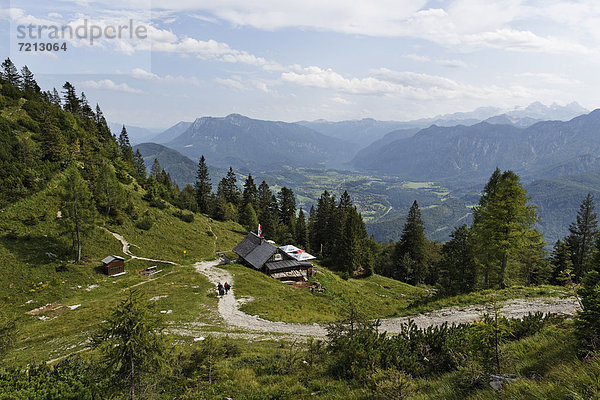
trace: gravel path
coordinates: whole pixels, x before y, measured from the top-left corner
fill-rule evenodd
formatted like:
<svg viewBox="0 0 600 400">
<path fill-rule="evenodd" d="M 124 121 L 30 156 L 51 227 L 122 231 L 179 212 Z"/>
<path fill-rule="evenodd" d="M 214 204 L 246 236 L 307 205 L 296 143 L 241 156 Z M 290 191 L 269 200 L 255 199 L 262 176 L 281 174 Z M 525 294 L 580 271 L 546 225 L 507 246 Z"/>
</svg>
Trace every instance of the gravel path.
<svg viewBox="0 0 600 400">
<path fill-rule="evenodd" d="M 243 303 L 243 299 L 236 300 L 233 288 L 230 293 L 220 298 L 218 306 L 219 314 L 229 326 L 257 331 L 288 334 L 299 336 L 306 336 L 325 337 L 327 332 L 324 325 L 314 324 L 297 324 L 269 321 L 256 316 L 249 315 L 239 310 L 239 306 Z M 450 324 L 470 322 L 479 319 L 486 311 L 486 307 L 481 305 L 460 307 L 452 307 L 429 312 L 414 316 L 385 319 L 381 320 L 380 331 L 386 331 L 390 333 L 398 333 L 403 325 L 411 318 L 419 327 L 439 325 L 445 322 Z M 532 299 L 518 299 L 502 302 L 500 311 L 503 316 L 511 318 L 523 317 L 531 312 L 553 313 L 567 315 L 575 314 L 579 307 L 576 299 L 570 298 L 565 299 L 555 298 L 536 298 Z M 220 264 L 220 260 L 200 262 L 195 265 L 196 270 L 206 276 L 215 286 L 219 283 L 229 282 L 234 288 L 233 277 L 228 271 L 216 266 Z"/>
<path fill-rule="evenodd" d="M 320 324 L 299 324 L 269 321 L 259 317 L 247 314 L 239 310 L 240 305 L 252 299 L 236 299 L 233 287 L 228 294 L 221 297 L 218 304 L 218 312 L 228 326 L 268 333 L 278 333 L 296 336 L 304 336 L 325 337 L 327 332 L 325 326 Z M 440 325 L 446 322 L 450 324 L 471 322 L 481 318 L 487 309 L 483 304 L 461 307 L 452 307 L 433 311 L 409 317 L 390 318 L 381 320 L 380 331 L 385 331 L 391 333 L 398 333 L 403 325 L 411 318 L 420 327 Z M 532 299 L 515 299 L 500 303 L 500 312 L 503 316 L 511 318 L 519 318 L 533 312 L 553 313 L 565 315 L 574 315 L 580 307 L 575 298 L 534 298 Z M 212 284 L 229 282 L 234 287 L 233 277 L 228 271 L 217 267 L 222 261 L 218 260 L 199 262 L 194 265 L 196 271 L 206 276 Z M 179 265 L 175 262 L 139 257 L 134 255 L 129 251 L 130 245 L 124 237 L 119 234 L 106 230 L 122 243 L 124 254 L 136 259 Z M 217 240 L 215 235 L 215 245 Z"/>
<path fill-rule="evenodd" d="M 160 260 L 142 257 L 136 256 L 132 254 L 130 250 L 129 251 L 130 246 L 129 242 L 122 236 L 116 233 L 110 231 L 104 228 L 104 229 L 122 243 L 122 249 L 123 253 L 132 258 L 135 259 L 150 261 L 170 264 L 173 265 L 178 265 L 177 263 L 170 261 Z"/>
</svg>

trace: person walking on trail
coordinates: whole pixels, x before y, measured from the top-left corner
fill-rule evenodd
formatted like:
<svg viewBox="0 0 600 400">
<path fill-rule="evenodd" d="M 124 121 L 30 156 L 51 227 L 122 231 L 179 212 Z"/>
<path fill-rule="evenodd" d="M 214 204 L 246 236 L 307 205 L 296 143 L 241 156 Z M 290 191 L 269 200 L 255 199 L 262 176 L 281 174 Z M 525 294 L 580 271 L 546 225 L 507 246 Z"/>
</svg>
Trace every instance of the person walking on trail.
<svg viewBox="0 0 600 400">
<path fill-rule="evenodd" d="M 230 284 L 227 282 L 225 282 L 224 286 L 225 294 L 228 294 L 228 292 L 231 288 Z"/>
<path fill-rule="evenodd" d="M 219 296 L 222 297 L 224 294 L 224 289 L 223 285 L 219 282 L 217 286 Z"/>
</svg>

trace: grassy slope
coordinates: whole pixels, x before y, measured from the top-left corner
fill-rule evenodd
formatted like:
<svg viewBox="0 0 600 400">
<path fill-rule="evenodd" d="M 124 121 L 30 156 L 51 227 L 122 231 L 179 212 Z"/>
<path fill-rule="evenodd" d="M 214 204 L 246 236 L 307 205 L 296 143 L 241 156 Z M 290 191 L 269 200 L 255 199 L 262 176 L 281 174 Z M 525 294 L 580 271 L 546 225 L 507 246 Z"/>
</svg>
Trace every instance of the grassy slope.
<svg viewBox="0 0 600 400">
<path fill-rule="evenodd" d="M 61 178 L 57 178 L 47 189 L 4 209 L 0 214 L 0 293 L 1 301 L 10 307 L 17 317 L 19 326 L 14 347 L 5 360 L 10 364 L 23 364 L 51 359 L 85 347 L 89 334 L 131 287 L 142 289 L 148 297 L 165 296 L 157 300 L 159 308 L 164 311 L 173 310 L 166 316 L 168 322 L 175 323 L 202 321 L 213 321 L 217 301 L 211 284 L 190 266 L 178 266 L 138 260 L 126 260 L 127 275 L 109 278 L 100 271 L 100 260 L 109 254 L 123 255 L 121 244 L 101 227 L 97 227 L 85 237 L 83 244 L 83 263 L 73 264 L 69 262 L 70 236 L 62 234 L 57 216 L 58 204 L 54 189 Z M 207 217 L 197 214 L 193 223 L 183 222 L 172 215 L 174 208 L 163 209 L 149 208 L 141 198 L 142 194 L 130 185 L 128 189 L 136 210 L 140 216 L 147 212 L 155 222 L 149 231 L 137 229 L 134 222 L 128 219 L 120 226 L 105 226 L 110 230 L 121 234 L 132 244 L 131 251 L 140 256 L 190 263 L 200 260 L 214 257 L 215 237 L 210 231 L 217 235 L 216 251 L 229 250 L 241 239 L 240 226 L 234 223 L 211 222 Z M 51 319 L 45 321 L 24 312 L 55 302 L 64 307 L 42 314 Z M 162 272 L 151 277 L 139 275 L 136 271 L 156 264 Z M 46 252 L 57 254 L 59 259 L 48 258 Z M 186 259 L 182 258 L 182 249 L 187 250 Z M 82 305 L 72 310 L 66 306 Z M 85 290 L 92 285 L 99 285 L 91 290 Z M 57 272 L 64 265 L 65 271 Z"/>
<path fill-rule="evenodd" d="M 419 379 L 416 394 L 410 399 L 454 399 L 458 400 L 469 399 L 475 400 L 492 399 L 584 399 L 597 398 L 600 391 L 600 358 L 596 356 L 581 360 L 577 356 L 577 344 L 573 330 L 573 322 L 568 320 L 555 326 L 546 327 L 540 332 L 530 337 L 503 345 L 501 349 L 502 361 L 502 373 L 516 374 L 520 379 L 515 382 L 505 385 L 500 396 L 493 391 L 485 381 L 479 387 L 466 384 L 469 374 L 468 370 L 454 372 L 427 380 Z"/>
<path fill-rule="evenodd" d="M 375 275 L 365 279 L 351 279 L 345 281 L 331 271 L 319 266 L 317 275 L 312 279 L 321 283 L 324 292 L 312 294 L 309 290 L 296 288 L 279 282 L 243 266 L 233 264 L 226 267 L 234 276 L 236 297 L 251 297 L 255 300 L 241 306 L 241 310 L 247 313 L 260 316 L 269 320 L 301 323 L 326 322 L 337 320 L 344 316 L 349 304 L 354 304 L 367 315 L 372 318 L 380 318 L 396 316 L 413 301 L 424 293 L 424 290 L 401 282 Z"/>
</svg>

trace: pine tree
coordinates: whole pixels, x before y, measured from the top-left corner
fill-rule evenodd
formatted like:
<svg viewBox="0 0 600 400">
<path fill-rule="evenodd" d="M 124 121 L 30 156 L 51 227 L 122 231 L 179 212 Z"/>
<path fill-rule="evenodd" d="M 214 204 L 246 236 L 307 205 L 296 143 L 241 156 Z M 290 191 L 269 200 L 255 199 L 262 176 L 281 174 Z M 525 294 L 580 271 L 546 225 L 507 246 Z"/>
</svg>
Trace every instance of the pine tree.
<svg viewBox="0 0 600 400">
<path fill-rule="evenodd" d="M 93 120 L 95 119 L 95 115 L 87 100 L 87 98 L 84 92 L 81 93 L 80 102 L 80 114 L 85 117 L 90 119 Z"/>
<path fill-rule="evenodd" d="M 30 91 L 38 94 L 41 90 L 39 86 L 34 78 L 34 74 L 33 74 L 26 65 L 21 69 L 22 83 L 22 87 L 24 91 Z"/>
<path fill-rule="evenodd" d="M 412 205 L 407 216 L 407 220 L 404 226 L 402 235 L 396 246 L 394 257 L 396 269 L 395 275 L 401 280 L 405 280 L 411 283 L 423 283 L 428 273 L 428 241 L 425 235 L 423 223 L 417 201 L 415 200 Z M 410 272 L 402 262 L 407 254 L 414 263 L 414 267 Z"/>
<path fill-rule="evenodd" d="M 302 208 L 300 208 L 295 228 L 296 228 L 295 235 L 295 241 L 298 246 L 304 249 L 308 249 L 308 228 L 306 222 L 305 216 Z"/>
<path fill-rule="evenodd" d="M 143 157 L 139 149 L 139 147 L 136 151 L 134 155 L 134 170 L 135 176 L 138 181 L 138 182 L 143 183 L 146 177 L 146 168 Z"/>
<path fill-rule="evenodd" d="M 239 219 L 239 223 L 243 226 L 249 231 L 255 231 L 257 228 L 259 222 L 256 213 L 254 209 L 249 202 L 244 208 L 241 213 Z"/>
<path fill-rule="evenodd" d="M 219 183 L 217 192 L 219 196 L 223 196 L 226 201 L 232 204 L 236 207 L 239 207 L 241 195 L 241 193 L 237 185 L 237 181 L 236 176 L 231 166 L 226 176 Z"/>
<path fill-rule="evenodd" d="M 292 189 L 286 187 L 282 187 L 279 193 L 280 213 L 279 217 L 282 224 L 286 225 L 291 229 L 291 221 L 296 219 L 296 203 L 295 196 Z"/>
<path fill-rule="evenodd" d="M 341 244 L 338 248 L 339 253 L 334 256 L 337 261 L 336 269 L 344 269 L 350 277 L 357 274 L 364 275 L 372 275 L 374 266 L 374 256 L 363 220 L 361 216 L 353 205 L 346 210 L 346 215 L 343 223 Z"/>
<path fill-rule="evenodd" d="M 77 96 L 74 86 L 67 81 L 63 86 L 64 110 L 70 112 L 74 114 L 79 114 L 80 110 L 80 101 Z"/>
<path fill-rule="evenodd" d="M 62 220 L 68 232 L 72 235 L 73 241 L 73 249 L 75 256 L 75 262 L 81 261 L 82 241 L 82 235 L 93 228 L 95 216 L 95 209 L 91 194 L 86 183 L 75 166 L 70 166 L 65 173 L 65 179 L 60 188 L 60 197 L 62 204 Z"/>
<path fill-rule="evenodd" d="M 108 371 L 114 378 L 111 382 L 128 390 L 131 400 L 135 399 L 138 393 L 143 392 L 142 387 L 143 380 L 161 374 L 167 367 L 167 343 L 163 333 L 164 326 L 159 314 L 143 297 L 140 291 L 130 291 L 127 297 L 121 301 L 101 328 L 99 333 L 92 338 L 93 347 L 99 349 Z"/>
<path fill-rule="evenodd" d="M 150 173 L 158 182 L 161 172 L 161 167 L 157 159 L 155 158 L 151 167 L 151 171 Z"/>
<path fill-rule="evenodd" d="M 529 199 L 520 183 L 519 177 L 511 171 L 506 171 L 499 176 L 494 172 L 479 203 L 474 212 L 475 217 L 473 225 L 473 240 L 477 262 L 483 266 L 484 274 L 484 285 L 506 287 L 506 271 L 510 259 L 515 263 L 520 263 L 525 251 L 533 247 L 539 247 L 541 237 L 534 226 L 538 219 L 536 208 L 529 204 Z M 529 260 L 534 263 L 540 260 Z"/>
<path fill-rule="evenodd" d="M 442 258 L 439 263 L 439 282 L 444 293 L 451 295 L 473 291 L 475 288 L 477 276 L 477 268 L 469 236 L 470 232 L 466 225 L 462 225 L 454 229 L 450 236 L 452 238 L 442 246 Z"/>
<path fill-rule="evenodd" d="M 21 87 L 21 78 L 16 67 L 12 61 L 8 57 L 2 64 L 1 78 L 12 85 L 19 87 Z"/>
<path fill-rule="evenodd" d="M 579 351 L 583 357 L 596 353 L 600 350 L 600 269 L 597 261 L 591 270 L 587 272 L 582 281 L 582 287 L 577 293 L 581 300 L 582 311 L 581 309 L 576 320 L 576 336 L 580 342 Z"/>
<path fill-rule="evenodd" d="M 550 260 L 552 267 L 552 271 L 550 279 L 550 283 L 557 285 L 561 285 L 565 283 L 564 280 L 565 274 L 571 273 L 573 265 L 571 259 L 572 253 L 567 243 L 559 239 L 554 245 Z"/>
<path fill-rule="evenodd" d="M 60 107 L 61 105 L 61 98 L 56 88 L 53 88 L 51 99 L 51 103 L 56 106 Z"/>
<path fill-rule="evenodd" d="M 125 126 L 123 125 L 120 135 L 118 139 L 119 148 L 120 148 L 123 159 L 127 164 L 131 168 L 129 172 L 133 172 L 134 162 L 134 155 L 133 151 L 128 135 L 127 131 Z"/>
<path fill-rule="evenodd" d="M 202 155 L 199 161 L 197 173 L 196 178 L 195 188 L 196 194 L 196 199 L 198 206 L 198 210 L 202 213 L 208 214 L 210 210 L 210 204 L 211 194 L 212 188 L 207 165 L 206 164 L 204 156 Z"/>
<path fill-rule="evenodd" d="M 576 218 L 576 222 L 570 224 L 569 229 L 570 234 L 565 238 L 565 242 L 569 247 L 572 253 L 571 258 L 575 279 L 580 280 L 589 269 L 589 264 L 595 250 L 595 245 L 599 237 L 599 233 L 597 225 L 597 216 L 594 212 L 595 205 L 592 194 L 588 193 L 581 205 Z"/>
<path fill-rule="evenodd" d="M 101 141 L 106 141 L 112 138 L 112 134 L 105 118 L 101 109 L 97 103 L 96 107 L 95 118 L 95 122 L 99 137 Z"/>
<path fill-rule="evenodd" d="M 310 246 L 313 251 L 320 254 L 326 258 L 331 256 L 334 250 L 333 246 L 335 235 L 333 224 L 338 223 L 337 218 L 335 200 L 334 196 L 330 195 L 328 191 L 324 191 L 321 195 L 317 203 L 317 207 L 315 213 L 313 233 L 312 237 L 313 241 Z"/>
<path fill-rule="evenodd" d="M 96 179 L 95 197 L 97 205 L 104 210 L 104 214 L 108 216 L 117 212 L 121 208 L 125 202 L 125 195 L 116 177 L 114 169 L 108 162 L 105 161 L 100 164 Z"/>
<path fill-rule="evenodd" d="M 258 191 L 254 182 L 253 178 L 251 174 L 249 174 L 244 184 L 244 188 L 242 196 L 242 210 L 248 204 L 252 205 L 254 209 L 258 209 Z"/>
</svg>

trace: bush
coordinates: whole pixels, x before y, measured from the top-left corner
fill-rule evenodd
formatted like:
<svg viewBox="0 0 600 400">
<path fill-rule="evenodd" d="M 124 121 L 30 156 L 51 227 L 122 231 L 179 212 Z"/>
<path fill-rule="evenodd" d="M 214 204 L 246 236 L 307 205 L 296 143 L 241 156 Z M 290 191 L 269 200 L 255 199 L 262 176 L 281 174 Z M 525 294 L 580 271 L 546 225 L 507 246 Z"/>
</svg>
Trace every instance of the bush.
<svg viewBox="0 0 600 400">
<path fill-rule="evenodd" d="M 182 213 L 184 212 L 177 210 L 179 211 L 174 212 L 173 215 L 181 220 L 185 222 L 190 223 L 194 221 L 194 214 L 192 213 Z"/>
<path fill-rule="evenodd" d="M 153 225 L 153 221 L 148 217 L 144 217 L 136 223 L 136 227 L 147 231 L 151 229 Z"/>
<path fill-rule="evenodd" d="M 162 210 L 166 208 L 167 206 L 167 205 L 164 201 L 159 198 L 155 197 L 152 197 L 149 202 L 150 207 L 154 207 Z"/>
</svg>

